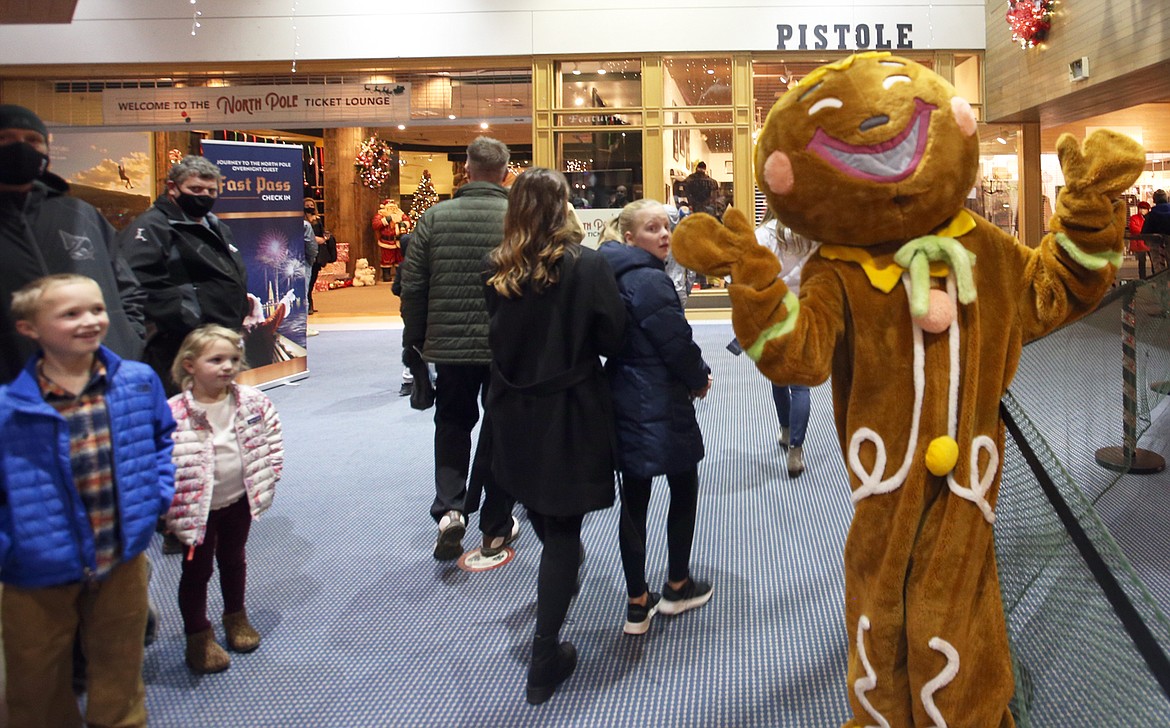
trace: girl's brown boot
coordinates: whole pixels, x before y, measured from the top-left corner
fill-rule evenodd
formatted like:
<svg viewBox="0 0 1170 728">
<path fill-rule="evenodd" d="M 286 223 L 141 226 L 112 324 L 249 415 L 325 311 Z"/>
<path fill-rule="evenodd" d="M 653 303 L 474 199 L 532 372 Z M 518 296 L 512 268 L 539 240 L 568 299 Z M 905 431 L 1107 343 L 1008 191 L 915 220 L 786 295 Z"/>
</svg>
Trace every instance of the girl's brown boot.
<svg viewBox="0 0 1170 728">
<path fill-rule="evenodd" d="M 256 650 L 260 643 L 260 636 L 250 623 L 244 609 L 234 613 L 224 615 L 223 622 L 228 647 L 234 652 L 247 653 Z"/>
<path fill-rule="evenodd" d="M 198 633 L 187 635 L 186 658 L 186 663 L 191 671 L 197 674 L 209 674 L 221 672 L 229 668 L 231 663 L 230 658 L 226 651 L 216 642 L 213 630 L 210 628 Z"/>
</svg>

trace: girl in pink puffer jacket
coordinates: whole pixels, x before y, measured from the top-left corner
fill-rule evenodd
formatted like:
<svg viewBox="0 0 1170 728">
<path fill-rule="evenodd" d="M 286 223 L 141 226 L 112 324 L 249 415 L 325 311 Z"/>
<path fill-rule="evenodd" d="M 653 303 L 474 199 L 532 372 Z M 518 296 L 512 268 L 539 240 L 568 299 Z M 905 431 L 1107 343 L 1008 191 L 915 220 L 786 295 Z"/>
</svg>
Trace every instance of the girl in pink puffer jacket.
<svg viewBox="0 0 1170 728">
<path fill-rule="evenodd" d="M 230 667 L 230 658 L 218 643 L 206 612 L 207 591 L 214 564 L 218 562 L 224 605 L 223 622 L 228 649 L 238 652 L 250 652 L 259 646 L 260 636 L 248 621 L 245 608 L 246 570 L 245 548 L 252 521 L 269 507 L 284 463 L 280 420 L 271 401 L 260 390 L 233 382 L 243 363 L 242 339 L 238 333 L 218 325 L 200 327 L 186 336 L 170 372 L 182 392 L 168 400 L 176 423 L 173 457 L 176 473 L 175 495 L 166 517 L 168 530 L 189 547 L 179 584 L 179 604 L 187 638 L 186 661 L 191 671 L 202 674 L 219 672 Z"/>
</svg>

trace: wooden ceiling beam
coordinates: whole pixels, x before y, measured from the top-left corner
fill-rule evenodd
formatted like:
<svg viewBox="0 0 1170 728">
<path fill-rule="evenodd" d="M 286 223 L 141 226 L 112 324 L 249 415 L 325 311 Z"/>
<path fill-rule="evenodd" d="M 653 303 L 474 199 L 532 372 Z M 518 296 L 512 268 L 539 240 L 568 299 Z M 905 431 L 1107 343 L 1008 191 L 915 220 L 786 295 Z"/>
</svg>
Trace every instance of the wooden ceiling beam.
<svg viewBox="0 0 1170 728">
<path fill-rule="evenodd" d="M 78 0 L 0 0 L 0 24 L 71 24 Z"/>
</svg>

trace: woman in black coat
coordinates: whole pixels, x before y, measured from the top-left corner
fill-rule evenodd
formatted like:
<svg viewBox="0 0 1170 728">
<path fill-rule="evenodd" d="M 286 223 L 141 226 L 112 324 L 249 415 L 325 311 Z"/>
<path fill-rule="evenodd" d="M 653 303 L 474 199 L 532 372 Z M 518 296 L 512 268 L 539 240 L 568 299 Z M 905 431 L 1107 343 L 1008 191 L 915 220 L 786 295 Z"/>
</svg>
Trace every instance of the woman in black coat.
<svg viewBox="0 0 1170 728">
<path fill-rule="evenodd" d="M 605 241 L 599 249 L 613 269 L 630 318 L 626 343 L 619 355 L 609 358 L 606 365 L 616 409 L 620 467 L 622 474 L 622 511 L 618 536 L 628 594 L 625 634 L 645 634 L 655 613 L 678 614 L 704 605 L 712 595 L 710 584 L 691 578 L 689 566 L 697 507 L 698 489 L 697 464 L 705 454 L 692 400 L 704 397 L 711 386 L 711 372 L 694 340 L 672 281 L 663 269 L 670 249 L 671 234 L 667 212 L 660 202 L 642 199 L 625 206 L 618 219 L 618 229 L 624 243 Z M 667 526 L 668 558 L 667 579 L 661 594 L 649 592 L 645 574 L 646 526 L 652 478 L 666 474 L 670 492 Z"/>
<path fill-rule="evenodd" d="M 576 651 L 570 642 L 559 643 L 559 633 L 576 586 L 581 525 L 585 513 L 611 506 L 614 500 L 613 415 L 608 388 L 599 357 L 616 355 L 623 343 L 627 316 L 611 271 L 598 253 L 582 247 L 580 225 L 574 225 L 568 205 L 569 186 L 560 172 L 535 167 L 521 174 L 511 188 L 502 244 L 490 253 L 486 292 L 492 371 L 484 427 L 490 428 L 493 476 L 499 485 L 527 508 L 530 522 L 543 544 L 537 584 L 537 620 L 526 697 L 533 704 L 543 703 L 576 666 Z"/>
</svg>

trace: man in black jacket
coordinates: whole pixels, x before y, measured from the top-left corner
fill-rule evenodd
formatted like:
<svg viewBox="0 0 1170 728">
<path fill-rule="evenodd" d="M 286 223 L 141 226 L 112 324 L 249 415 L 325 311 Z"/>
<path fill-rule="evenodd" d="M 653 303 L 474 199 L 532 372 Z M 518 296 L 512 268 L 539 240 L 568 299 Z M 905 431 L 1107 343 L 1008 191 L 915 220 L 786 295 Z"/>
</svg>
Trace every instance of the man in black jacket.
<svg viewBox="0 0 1170 728">
<path fill-rule="evenodd" d="M 147 295 L 146 315 L 148 334 L 143 361 L 151 365 L 160 376 L 169 396 L 179 391 L 168 372 L 185 336 L 200 325 L 215 323 L 238 331 L 250 309 L 244 263 L 234 243 L 230 228 L 210 212 L 216 200 L 222 178 L 219 168 L 204 157 L 189 154 L 171 168 L 164 191 L 152 206 L 119 234 L 118 244 Z"/>
<path fill-rule="evenodd" d="M 686 192 L 688 204 L 693 212 L 703 212 L 717 216 L 719 188 L 719 184 L 707 174 L 707 167 L 705 162 L 699 161 L 696 166 L 695 171 L 684 180 L 684 187 Z"/>
<path fill-rule="evenodd" d="M 417 223 L 402 267 L 401 310 L 403 321 L 403 363 L 421 372 L 420 359 L 435 363 L 435 497 L 430 512 L 438 527 L 434 558 L 447 561 L 461 555 L 467 513 L 479 507 L 478 487 L 483 487 L 485 498 L 480 518 L 484 556 L 496 556 L 518 533 L 518 524 L 511 516 L 512 503 L 493 483 L 490 476 L 490 446 L 482 437 L 471 472 L 471 494 L 468 490 L 472 430 L 479 419 L 478 397 L 487 400 L 491 355 L 487 340 L 488 320 L 482 275 L 486 267 L 485 256 L 502 241 L 508 194 L 503 186 L 510 154 L 506 145 L 495 139 L 480 136 L 467 147 L 467 183 L 458 189 L 453 198 L 428 208 Z"/>
<path fill-rule="evenodd" d="M 1161 240 L 1155 239 L 1148 240 L 1151 258 L 1151 273 L 1159 268 L 1165 269 L 1167 265 L 1167 243 L 1170 239 L 1170 203 L 1166 192 L 1160 188 L 1153 193 L 1154 206 L 1147 214 L 1141 231 L 1143 235 L 1158 234 L 1163 236 Z"/>
<path fill-rule="evenodd" d="M 105 343 L 122 358 L 137 359 L 141 356 L 145 331 L 143 313 L 145 294 L 114 244 L 115 231 L 94 207 L 67 194 L 68 184 L 46 170 L 49 163 L 48 131 L 34 112 L 19 106 L 0 104 L 0 296 L 0 384 L 13 380 L 36 348 L 36 343 L 16 334 L 10 312 L 11 294 L 36 278 L 57 273 L 77 273 L 94 279 L 101 289 L 111 323 Z"/>
</svg>

